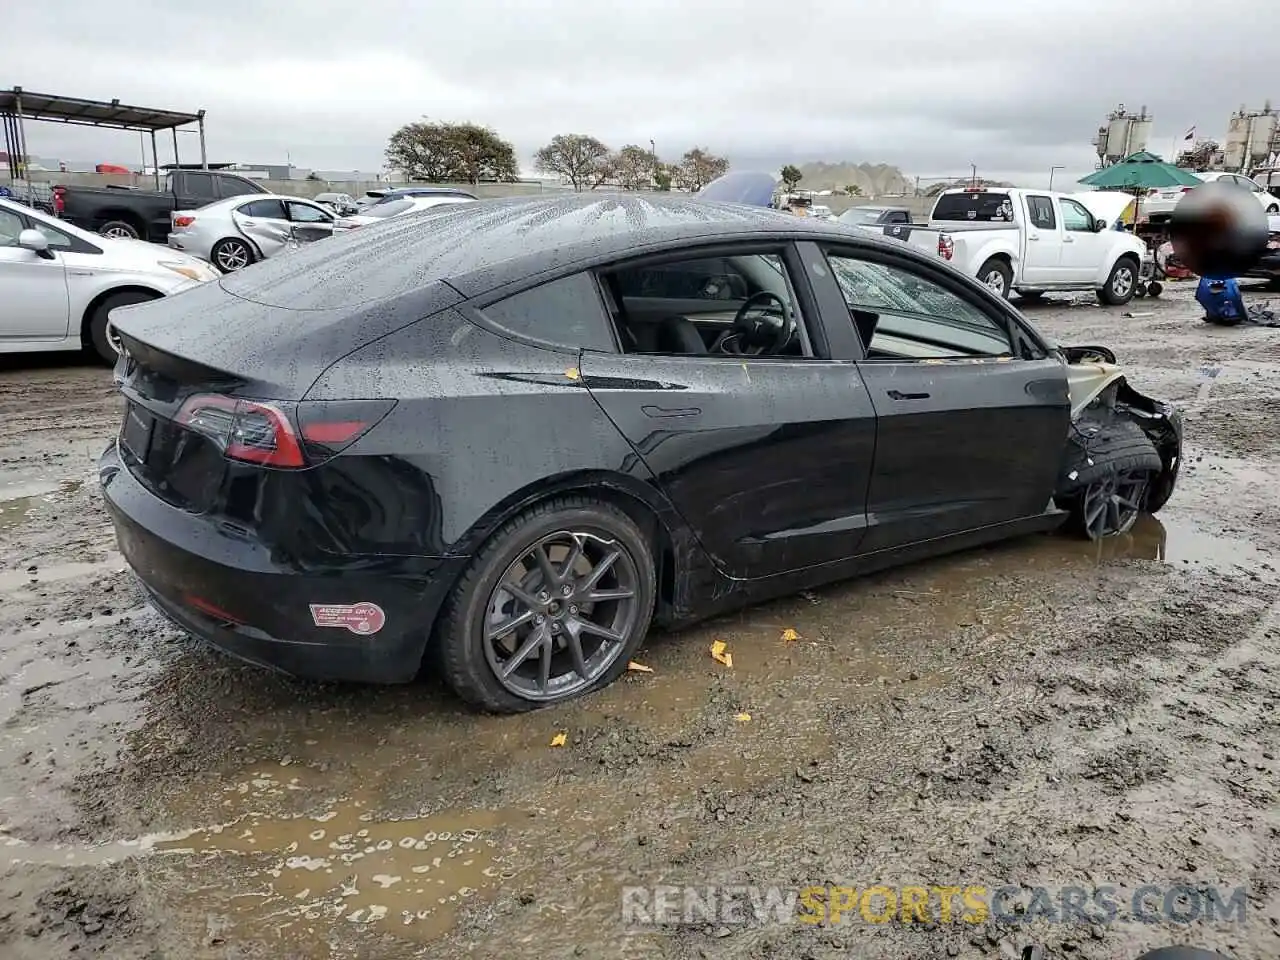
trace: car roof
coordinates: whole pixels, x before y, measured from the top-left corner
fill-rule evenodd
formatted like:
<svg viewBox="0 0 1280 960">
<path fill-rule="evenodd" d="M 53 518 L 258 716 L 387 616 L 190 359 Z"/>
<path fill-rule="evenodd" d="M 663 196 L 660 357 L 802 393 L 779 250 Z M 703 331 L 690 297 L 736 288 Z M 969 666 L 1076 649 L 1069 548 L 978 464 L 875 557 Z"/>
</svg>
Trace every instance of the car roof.
<svg viewBox="0 0 1280 960">
<path fill-rule="evenodd" d="M 629 255 L 656 252 L 688 242 L 748 239 L 830 238 L 912 254 L 900 243 L 874 238 L 833 221 L 810 221 L 768 208 L 702 201 L 687 195 L 585 193 L 531 198 L 493 199 L 401 215 L 313 245 L 224 278 L 223 287 L 238 296 L 305 310 L 322 310 L 402 296 L 442 281 L 469 299 L 512 284 L 528 284 Z"/>
</svg>

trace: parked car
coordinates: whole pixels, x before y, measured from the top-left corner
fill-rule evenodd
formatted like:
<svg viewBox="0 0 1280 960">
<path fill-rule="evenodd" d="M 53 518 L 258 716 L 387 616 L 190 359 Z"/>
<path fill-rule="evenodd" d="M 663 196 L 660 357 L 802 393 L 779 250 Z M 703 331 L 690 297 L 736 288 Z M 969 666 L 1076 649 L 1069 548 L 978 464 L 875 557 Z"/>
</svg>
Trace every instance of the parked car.
<svg viewBox="0 0 1280 960">
<path fill-rule="evenodd" d="M 118 441 L 100 460 L 103 494 L 123 552 L 157 607 L 181 627 L 242 658 L 308 677 L 385 682 L 409 681 L 427 658 L 463 698 L 488 710 L 515 711 L 566 700 L 619 677 L 653 621 L 671 625 L 904 561 L 1073 522 L 1094 538 L 1122 532 L 1170 496 L 1181 457 L 1178 413 L 1135 392 L 1105 349 L 1062 350 L 1041 336 L 1010 304 L 930 254 L 838 224 L 689 197 L 572 195 L 460 204 L 431 216 L 433 230 L 406 216 L 332 243 L 310 245 L 172 301 L 135 309 L 118 322 L 126 354 L 117 368 L 127 407 Z"/>
<path fill-rule="evenodd" d="M 908 239 L 910 233 L 910 225 L 914 222 L 910 208 L 902 207 L 871 205 L 850 207 L 836 219 L 841 223 L 858 228 L 875 230 L 884 234 L 902 240 Z"/>
<path fill-rule="evenodd" d="M 810 216 L 818 219 L 831 220 L 837 219 L 829 206 L 819 204 L 813 205 L 810 209 Z"/>
<path fill-rule="evenodd" d="M 334 228 L 335 232 L 347 231 L 359 227 L 371 225 L 389 219 L 434 208 L 444 208 L 452 205 L 476 203 L 475 198 L 463 196 L 430 194 L 418 196 L 409 196 L 392 199 L 365 207 L 361 213 L 341 218 L 335 221 Z"/>
<path fill-rule="evenodd" d="M 374 205 L 390 202 L 406 198 L 449 197 L 460 198 L 471 200 L 480 199 L 474 194 L 459 188 L 449 187 L 437 187 L 425 186 L 417 187 L 390 188 L 384 191 L 379 191 L 380 195 L 374 201 Z"/>
<path fill-rule="evenodd" d="M 1070 195 L 1041 191 L 982 187 L 947 190 L 940 194 L 926 226 L 912 226 L 906 243 L 931 252 L 1007 298 L 1013 290 L 1032 299 L 1047 291 L 1095 290 L 1101 302 L 1113 305 L 1125 304 L 1134 296 L 1147 246 L 1132 234 L 1109 230 L 1109 221 L 1091 215 L 1085 206 Z"/>
<path fill-rule="evenodd" d="M 116 187 L 55 186 L 53 190 L 54 212 L 62 219 L 79 227 L 105 236 L 165 242 L 174 210 L 196 208 L 221 199 L 252 194 L 267 194 L 267 189 L 251 179 L 219 171 L 191 170 L 175 170 L 166 175 L 164 190 L 153 191 Z"/>
<path fill-rule="evenodd" d="M 336 218 L 332 211 L 314 202 L 296 197 L 270 194 L 250 197 L 235 197 L 192 210 L 178 210 L 172 216 L 172 228 L 168 237 L 168 246 L 208 260 L 223 273 L 229 273 L 275 255 L 286 247 L 294 225 L 306 225 L 310 230 L 332 234 Z"/>
<path fill-rule="evenodd" d="M 352 214 L 359 210 L 359 206 L 356 200 L 346 193 L 323 192 L 313 198 L 314 202 L 330 208 L 336 215 L 341 216 Z"/>
<path fill-rule="evenodd" d="M 115 339 L 108 317 L 116 307 L 142 302 L 188 289 L 218 276 L 208 265 L 192 257 L 139 241 L 105 238 L 85 231 L 22 204 L 0 199 L 0 352 L 28 352 L 91 349 L 109 363 L 116 359 Z"/>
<path fill-rule="evenodd" d="M 1273 214 L 1268 217 L 1269 235 L 1266 252 L 1257 265 L 1245 274 L 1246 278 L 1265 279 L 1270 281 L 1270 286 L 1272 290 L 1280 291 L 1280 215 Z"/>
<path fill-rule="evenodd" d="M 1149 191 L 1141 200 L 1140 215 L 1155 223 L 1166 221 L 1170 218 L 1179 200 L 1195 187 L 1184 186 L 1167 188 Z M 1213 171 L 1209 172 L 1196 172 L 1192 175 L 1204 183 L 1221 181 L 1241 187 L 1255 196 L 1268 214 L 1280 213 L 1280 199 L 1275 196 L 1264 186 L 1253 179 L 1239 174 Z"/>
</svg>

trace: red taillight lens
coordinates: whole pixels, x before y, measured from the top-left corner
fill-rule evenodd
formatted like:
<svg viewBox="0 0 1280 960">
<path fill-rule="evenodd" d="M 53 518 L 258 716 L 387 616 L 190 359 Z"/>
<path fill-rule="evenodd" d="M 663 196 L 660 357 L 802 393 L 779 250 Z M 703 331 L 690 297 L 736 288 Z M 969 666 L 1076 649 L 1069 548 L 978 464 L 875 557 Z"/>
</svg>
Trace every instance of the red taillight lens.
<svg viewBox="0 0 1280 960">
<path fill-rule="evenodd" d="M 1181 188 L 1181 193 L 1185 194 L 1196 188 L 1193 187 L 1185 186 Z"/>
<path fill-rule="evenodd" d="M 176 228 L 183 228 L 191 226 L 195 221 L 195 216 L 187 216 L 173 216 L 173 226 Z"/>
<path fill-rule="evenodd" d="M 384 418 L 396 404 L 394 400 L 289 402 L 245 400 L 216 394 L 198 394 L 185 400 L 176 418 L 179 424 L 214 441 L 229 459 L 282 469 L 300 469 L 322 461 L 342 451 Z"/>
<path fill-rule="evenodd" d="M 937 248 L 938 256 L 949 261 L 953 258 L 954 252 L 954 241 L 948 234 L 940 234 L 938 239 Z"/>
<path fill-rule="evenodd" d="M 61 216 L 65 209 L 65 188 L 61 187 L 55 187 L 52 192 L 52 203 L 55 214 Z"/>
</svg>

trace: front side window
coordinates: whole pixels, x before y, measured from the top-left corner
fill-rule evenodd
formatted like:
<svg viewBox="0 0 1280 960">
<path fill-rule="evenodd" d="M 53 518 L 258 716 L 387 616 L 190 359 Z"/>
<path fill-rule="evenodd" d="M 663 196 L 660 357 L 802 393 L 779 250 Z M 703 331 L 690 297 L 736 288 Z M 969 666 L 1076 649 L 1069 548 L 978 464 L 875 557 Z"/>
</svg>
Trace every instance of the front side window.
<svg viewBox="0 0 1280 960">
<path fill-rule="evenodd" d="M 588 273 L 580 273 L 539 285 L 491 304 L 481 311 L 488 320 L 499 327 L 514 334 L 571 348 L 616 352 L 615 344 L 594 278 Z"/>
<path fill-rule="evenodd" d="M 1064 198 L 1059 201 L 1062 214 L 1063 228 L 1068 231 L 1077 232 L 1093 232 L 1093 224 L 1094 220 L 1088 212 L 1086 208 L 1077 202 Z"/>
<path fill-rule="evenodd" d="M 287 205 L 289 219 L 294 222 L 307 223 L 330 223 L 333 218 L 319 209 L 308 204 L 289 201 Z"/>
<path fill-rule="evenodd" d="M 0 209 L 0 247 L 16 247 L 23 228 L 22 219 L 16 214 L 4 209 Z"/>
<path fill-rule="evenodd" d="M 1010 356 L 1012 352 L 1009 334 L 1001 323 L 984 311 L 936 282 L 902 268 L 838 253 L 827 257 L 870 360 L 932 360 Z"/>
<path fill-rule="evenodd" d="M 600 272 L 600 284 L 624 353 L 684 356 L 750 356 L 754 358 L 802 358 L 814 356 L 811 337 L 803 319 L 784 258 L 780 252 L 744 252 L 739 254 L 694 257 L 620 266 Z"/>
</svg>

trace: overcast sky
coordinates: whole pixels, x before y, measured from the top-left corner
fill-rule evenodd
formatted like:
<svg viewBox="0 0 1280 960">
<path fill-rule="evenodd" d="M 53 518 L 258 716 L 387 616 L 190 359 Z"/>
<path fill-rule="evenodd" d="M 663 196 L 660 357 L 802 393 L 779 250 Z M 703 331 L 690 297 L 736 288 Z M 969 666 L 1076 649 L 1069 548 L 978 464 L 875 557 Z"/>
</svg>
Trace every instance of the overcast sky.
<svg viewBox="0 0 1280 960">
<path fill-rule="evenodd" d="M 1190 126 L 1221 138 L 1231 110 L 1280 95 L 1275 12 L 1266 0 L 1138 0 L 1127 5 L 1099 0 L 864 0 L 858 3 L 748 0 L 464 0 L 454 4 L 385 0 L 220 0 L 215 4 L 169 0 L 10 0 L 0 32 L 0 86 L 184 110 L 206 109 L 210 160 L 283 164 L 322 169 L 380 169 L 386 139 L 400 124 L 421 118 L 481 121 L 514 143 L 526 170 L 532 153 L 557 132 L 592 133 L 614 146 L 653 141 L 668 160 L 697 144 L 728 155 L 738 169 L 817 160 L 891 163 L 911 175 L 979 174 L 1044 183 L 1053 164 L 1079 175 L 1093 167 L 1092 134 L 1117 102 L 1155 114 L 1151 150 L 1165 154 Z M 29 149 L 38 157 L 138 163 L 138 135 L 28 123 Z M 196 137 L 182 135 L 183 159 L 199 159 Z"/>
</svg>

